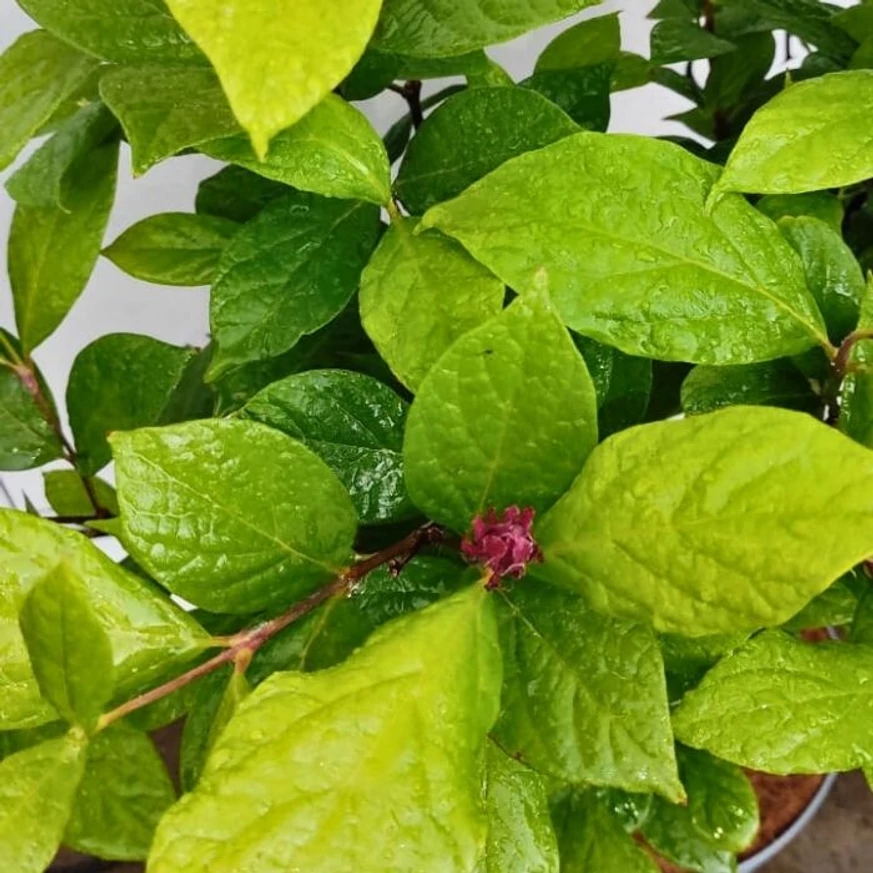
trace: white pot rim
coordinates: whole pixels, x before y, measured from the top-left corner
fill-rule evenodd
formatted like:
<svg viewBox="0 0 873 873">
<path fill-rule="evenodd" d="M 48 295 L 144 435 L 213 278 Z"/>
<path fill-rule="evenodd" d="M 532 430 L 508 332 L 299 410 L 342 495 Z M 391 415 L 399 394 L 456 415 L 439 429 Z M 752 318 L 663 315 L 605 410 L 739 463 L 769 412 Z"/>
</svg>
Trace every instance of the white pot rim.
<svg viewBox="0 0 873 873">
<path fill-rule="evenodd" d="M 738 868 L 738 873 L 752 873 L 771 860 L 789 845 L 810 823 L 820 810 L 835 784 L 838 774 L 829 774 L 825 778 L 810 801 L 794 822 L 773 841 L 751 857 L 742 862 Z"/>
</svg>

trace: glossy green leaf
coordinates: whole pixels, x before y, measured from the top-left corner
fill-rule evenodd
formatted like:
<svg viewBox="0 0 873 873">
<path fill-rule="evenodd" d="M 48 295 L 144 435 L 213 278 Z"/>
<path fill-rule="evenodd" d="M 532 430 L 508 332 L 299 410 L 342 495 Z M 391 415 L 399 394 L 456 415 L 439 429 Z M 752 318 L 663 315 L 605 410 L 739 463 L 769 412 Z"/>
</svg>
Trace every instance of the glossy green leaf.
<svg viewBox="0 0 873 873">
<path fill-rule="evenodd" d="M 96 68 L 97 62 L 43 31 L 34 31 L 21 36 L 0 57 L 0 171 L 11 164 L 21 149 L 49 118 L 58 107 L 84 83 Z"/>
<path fill-rule="evenodd" d="M 746 127 L 732 153 L 717 187 L 721 191 L 744 191 L 773 194 L 800 193 L 844 186 L 873 177 L 873 152 L 868 145 L 873 133 L 873 70 L 856 70 L 830 74 L 791 85 L 757 112 Z"/>
<path fill-rule="evenodd" d="M 211 750 L 240 704 L 251 693 L 251 687 L 245 675 L 232 668 L 211 673 L 199 688 L 186 719 L 182 736 L 180 760 L 180 778 L 183 792 L 194 791 Z"/>
<path fill-rule="evenodd" d="M 651 33 L 651 59 L 653 63 L 660 65 L 714 57 L 735 51 L 736 47 L 733 43 L 721 38 L 706 30 L 694 21 L 689 21 L 677 18 L 670 18 L 658 22 Z"/>
<path fill-rule="evenodd" d="M 611 107 L 610 96 L 615 65 L 611 62 L 565 70 L 547 70 L 535 72 L 532 76 L 520 83 L 522 87 L 537 92 L 561 109 L 582 129 L 604 132 L 609 124 Z"/>
<path fill-rule="evenodd" d="M 339 573 L 349 560 L 357 519 L 349 497 L 328 466 L 303 445 L 274 430 L 253 422 L 214 420 L 116 434 L 111 438 L 122 514 L 124 543 L 133 558 L 164 586 L 188 600 L 211 611 L 249 614 L 258 610 L 290 604 Z"/>
<path fill-rule="evenodd" d="M 149 217 L 130 227 L 102 253 L 125 273 L 144 281 L 170 286 L 197 286 L 210 284 L 214 277 L 222 254 L 240 227 L 236 222 L 212 216 L 182 213 L 166 213 Z"/>
<path fill-rule="evenodd" d="M 466 568 L 455 559 L 425 554 L 417 556 L 397 574 L 384 567 L 369 574 L 356 589 L 353 596 L 333 599 L 301 621 L 294 624 L 263 647 L 255 656 L 247 675 L 254 684 L 258 684 L 278 670 L 296 670 L 309 672 L 335 666 L 343 661 L 383 624 L 402 615 L 423 609 L 476 580 L 478 574 L 475 568 Z"/>
<path fill-rule="evenodd" d="M 67 562 L 63 561 L 33 586 L 22 604 L 19 616 L 20 631 L 27 647 L 33 671 L 42 694 L 64 719 L 91 731 L 112 695 L 114 688 L 114 671 L 111 641 L 87 595 L 87 580 L 80 579 Z"/>
<path fill-rule="evenodd" d="M 416 390 L 427 373 L 454 341 L 501 311 L 505 294 L 503 283 L 470 257 L 457 243 L 435 233 L 415 234 L 419 222 L 414 219 L 400 219 L 393 222 L 361 277 L 360 308 L 363 326 L 396 376 L 412 390 Z"/>
<path fill-rule="evenodd" d="M 873 595 L 868 585 L 868 590 L 859 602 L 851 627 L 850 638 L 853 643 L 869 646 L 873 645 Z M 873 774 L 873 763 L 866 766 Z"/>
<path fill-rule="evenodd" d="M 458 239 L 471 254 L 522 295 L 537 289 L 547 290 L 567 326 L 630 354 L 700 363 L 746 363 L 797 353 L 826 340 L 820 314 L 807 290 L 801 262 L 773 224 L 737 195 L 722 198 L 709 214 L 704 203 L 719 170 L 671 143 L 628 136 L 581 133 L 510 161 L 452 201 L 432 208 L 423 219 L 424 227 L 436 227 Z M 671 221 L 664 223 L 663 203 L 670 201 Z"/>
<path fill-rule="evenodd" d="M 667 679 L 668 693 L 671 704 L 679 701 L 687 691 L 697 685 L 708 670 L 722 658 L 742 645 L 750 637 L 748 632 L 730 634 L 718 634 L 695 637 L 687 637 L 677 634 L 660 634 L 659 639 Z"/>
<path fill-rule="evenodd" d="M 81 476 L 76 470 L 52 470 L 44 474 L 43 481 L 47 501 L 58 516 L 93 516 L 97 510 L 84 484 Z M 89 484 L 95 496 L 99 507 L 114 515 L 118 513 L 117 497 L 114 488 L 102 479 L 90 477 Z"/>
<path fill-rule="evenodd" d="M 0 471 L 19 471 L 41 466 L 63 456 L 63 448 L 57 435 L 17 371 L 10 365 L 0 363 Z"/>
<path fill-rule="evenodd" d="M 9 236 L 8 267 L 19 335 L 24 350 L 32 350 L 54 332 L 85 288 L 98 257 L 114 196 L 119 146 L 115 143 L 103 146 L 84 156 L 70 170 L 64 207 L 33 208 L 19 205 L 15 211 Z"/>
<path fill-rule="evenodd" d="M 195 621 L 147 583 L 120 568 L 81 535 L 23 512 L 1 510 L 0 515 L 0 661 L 4 665 L 0 677 L 0 727 L 5 730 L 38 725 L 58 718 L 50 706 L 41 700 L 18 624 L 19 611 L 27 595 L 38 580 L 64 559 L 78 577 L 87 581 L 89 599 L 111 641 L 118 697 L 128 696 L 179 670 L 180 666 L 201 651 L 205 644 L 205 634 Z"/>
<path fill-rule="evenodd" d="M 597 440 L 596 397 L 585 363 L 550 307 L 536 300 L 518 299 L 503 313 L 458 340 L 426 375 L 409 414 L 404 447 L 407 485 L 414 503 L 430 517 L 459 531 L 465 531 L 476 514 L 513 505 L 544 511 L 569 487 Z"/>
<path fill-rule="evenodd" d="M 580 22 L 564 30 L 543 50 L 536 63 L 536 71 L 563 70 L 614 62 L 618 59 L 621 49 L 621 33 L 618 13 L 613 13 Z"/>
<path fill-rule="evenodd" d="M 100 79 L 100 96 L 121 122 L 132 148 L 134 172 L 141 174 L 160 161 L 190 147 L 197 146 L 206 141 L 235 134 L 240 128 L 227 104 L 219 82 L 211 69 L 188 66 L 177 67 L 152 65 L 113 68 Z"/>
<path fill-rule="evenodd" d="M 559 873 L 558 845 L 550 817 L 545 785 L 539 775 L 502 752 L 494 743 L 489 743 L 487 749 L 487 775 L 486 802 L 489 824 L 483 873 Z"/>
<path fill-rule="evenodd" d="M 855 326 L 858 320 L 860 303 L 865 291 L 865 281 L 861 268 L 852 252 L 839 233 L 817 218 L 809 217 L 785 217 L 779 221 L 780 230 L 802 259 L 807 277 L 807 286 L 815 298 L 834 342 L 839 343 Z"/>
<path fill-rule="evenodd" d="M 255 217 L 267 204 L 287 193 L 287 187 L 241 167 L 229 166 L 201 182 L 198 188 L 196 200 L 196 210 L 198 214 L 213 216 L 230 220 L 243 224 Z"/>
<path fill-rule="evenodd" d="M 291 349 L 302 336 L 313 333 L 336 317 L 350 300 L 357 287 L 361 273 L 377 243 L 382 230 L 377 206 L 356 201 L 333 200 L 295 191 L 269 205 L 236 236 L 222 258 L 211 295 L 211 326 L 217 349 L 210 371 L 212 380 L 245 363 L 273 358 Z"/>
<path fill-rule="evenodd" d="M 305 444 L 328 464 L 349 492 L 361 520 L 366 523 L 382 522 L 407 517 L 415 512 L 406 492 L 403 476 L 402 444 L 407 404 L 389 388 L 371 377 L 343 370 L 313 370 L 273 383 L 255 396 L 242 410 L 242 416 L 281 431 Z"/>
<path fill-rule="evenodd" d="M 384 0 L 384 6 L 374 40 L 376 47 L 382 50 L 424 57 L 440 57 L 457 55 L 519 36 L 536 27 L 565 18 L 590 5 L 597 0 L 502 0 L 496 3 L 489 0 L 468 0 L 460 6 L 452 0 Z"/>
<path fill-rule="evenodd" d="M 658 869 L 654 862 L 625 830 L 622 819 L 612 812 L 607 794 L 590 789 L 586 791 L 574 791 L 563 797 L 552 811 L 558 838 L 562 873 L 657 873 Z"/>
<path fill-rule="evenodd" d="M 857 372 L 848 373 L 843 383 L 838 424 L 840 429 L 854 440 L 869 448 L 873 448 L 873 373 L 869 370 L 873 362 L 873 339 L 862 339 L 854 344 L 850 356 L 850 363 L 860 368 Z M 857 327 L 861 330 L 870 330 L 873 326 L 873 282 L 868 278 L 867 287 L 863 298 Z"/>
<path fill-rule="evenodd" d="M 398 196 L 413 214 L 421 214 L 433 205 L 450 199 L 513 157 L 542 147 L 577 132 L 579 127 L 562 111 L 545 98 L 526 89 L 501 87 L 473 89 L 453 95 L 430 116 L 413 139 L 400 167 L 395 187 Z"/>
<path fill-rule="evenodd" d="M 691 416 L 714 411 L 724 407 L 738 405 L 766 405 L 813 412 L 821 406 L 822 400 L 814 392 L 809 382 L 794 364 L 786 359 L 764 363 L 723 367 L 700 365 L 692 370 L 682 384 L 681 395 L 683 411 Z"/>
<path fill-rule="evenodd" d="M 142 62 L 186 62 L 203 63 L 204 59 L 196 47 L 174 21 L 163 2 L 152 0 L 76 0 L 75 4 L 66 0 L 20 0 L 19 4 L 31 18 L 63 40 L 97 57 L 124 64 L 134 64 Z"/>
<path fill-rule="evenodd" d="M 809 415 L 766 407 L 734 407 L 684 420 L 644 425 L 616 435 L 596 449 L 572 488 L 539 524 L 538 537 L 547 561 L 532 570 L 583 592 L 595 607 L 614 615 L 651 621 L 658 630 L 698 636 L 781 624 L 840 575 L 873 552 L 873 530 L 867 518 L 873 467 L 873 455 Z"/>
<path fill-rule="evenodd" d="M 733 654 L 720 661 L 685 698 L 674 714 L 674 729 L 679 740 L 689 746 L 704 749 L 738 765 L 775 774 L 816 773 L 849 770 L 871 763 L 873 735 L 873 684 L 873 650 L 865 646 L 833 642 L 811 644 L 800 641 L 778 630 L 759 635 Z"/>
<path fill-rule="evenodd" d="M 79 160 L 109 138 L 117 128 L 117 123 L 108 110 L 100 103 L 89 103 L 59 127 L 52 137 L 8 180 L 6 187 L 10 196 L 20 204 L 33 207 L 66 207 L 67 186 L 77 184 L 67 176 Z"/>
<path fill-rule="evenodd" d="M 273 140 L 265 157 L 260 159 L 244 135 L 202 143 L 199 149 L 211 157 L 241 166 L 255 173 L 301 190 L 310 191 L 324 196 L 361 200 L 381 205 L 390 200 L 390 168 L 384 145 L 364 114 L 332 93 L 292 127 L 279 135 Z"/>
<path fill-rule="evenodd" d="M 87 751 L 84 774 L 74 801 L 72 814 L 64 835 L 64 844 L 80 852 L 103 859 L 133 861 L 145 859 L 159 820 L 175 800 L 175 791 L 163 761 L 149 737 L 121 724 L 99 734 L 90 741 Z"/>
<path fill-rule="evenodd" d="M 36 745 L 5 758 L 0 764 L 0 867 L 11 873 L 44 873 L 58 849 L 70 813 L 74 795 L 83 771 L 86 743 L 82 733 L 72 732 L 66 736 Z"/>
<path fill-rule="evenodd" d="M 870 587 L 868 578 L 861 570 L 856 569 L 837 580 L 823 592 L 814 598 L 786 623 L 782 625 L 783 629 L 791 631 L 800 631 L 808 629 L 837 628 L 851 624 L 857 612 L 859 601 Z"/>
<path fill-rule="evenodd" d="M 482 790 L 485 737 L 499 709 L 500 660 L 491 600 L 479 585 L 436 605 L 387 625 L 346 663 L 332 670 L 314 674 L 278 673 L 250 695 L 219 738 L 196 790 L 182 799 L 160 824 L 150 858 L 150 873 L 177 873 L 181 870 L 215 873 L 278 873 L 293 865 L 326 873 L 380 873 L 387 869 L 447 873 L 472 873 L 477 870 L 488 830 Z M 264 730 L 268 724 L 283 724 L 282 731 Z M 269 815 L 265 815 L 262 803 L 254 798 L 268 799 Z"/>
<path fill-rule="evenodd" d="M 234 113 L 250 136 L 255 152 L 263 158 L 274 135 L 298 122 L 347 76 L 362 54 L 375 26 L 382 0 L 282 0 L 278 2 L 252 2 L 248 0 L 230 0 L 216 16 L 213 0 L 166 0 L 171 12 L 208 57 L 217 72 Z"/>
<path fill-rule="evenodd" d="M 788 217 L 807 217 L 819 219 L 837 232 L 841 233 L 844 216 L 844 207 L 839 198 L 832 194 L 824 192 L 812 192 L 801 194 L 767 195 L 759 199 L 756 204 L 757 209 L 775 221 Z"/>
<path fill-rule="evenodd" d="M 758 105 L 767 98 L 761 96 L 770 85 L 764 85 L 775 59 L 776 44 L 772 32 L 753 33 L 738 37 L 732 37 L 731 41 L 736 47 L 734 51 L 721 55 L 710 60 L 710 71 L 704 87 L 705 104 L 717 110 L 731 122 L 731 133 L 733 133 L 733 123 L 741 119 L 745 122 Z"/>
<path fill-rule="evenodd" d="M 194 350 L 172 346 L 150 337 L 131 334 L 108 334 L 96 340 L 81 351 L 74 361 L 67 389 L 67 405 L 78 454 L 77 465 L 85 475 L 94 475 L 111 461 L 111 453 L 107 437 L 112 431 L 132 429 L 164 422 L 164 413 L 172 394 L 195 355 Z"/>
<path fill-rule="evenodd" d="M 506 597 L 500 614 L 501 642 L 504 658 L 504 684 L 501 717 L 494 731 L 502 747 L 525 763 L 563 783 L 606 785 L 637 792 L 657 792 L 677 801 L 684 796 L 677 772 L 662 662 L 656 636 L 646 627 L 604 617 L 587 608 L 579 596 L 527 579 Z"/>
</svg>

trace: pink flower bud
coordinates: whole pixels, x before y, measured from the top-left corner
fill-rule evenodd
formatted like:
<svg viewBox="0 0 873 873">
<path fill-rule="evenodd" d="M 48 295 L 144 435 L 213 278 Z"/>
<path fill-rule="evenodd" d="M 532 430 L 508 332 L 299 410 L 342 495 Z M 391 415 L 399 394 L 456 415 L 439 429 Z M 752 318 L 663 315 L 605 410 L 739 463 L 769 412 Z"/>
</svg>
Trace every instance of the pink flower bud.
<svg viewBox="0 0 873 873">
<path fill-rule="evenodd" d="M 532 562 L 542 562 L 542 553 L 532 534 L 531 529 L 535 514 L 534 508 L 528 507 L 522 510 L 517 506 L 510 506 L 499 516 L 493 507 L 483 516 L 476 516 L 473 521 L 471 534 L 462 540 L 461 549 L 468 561 L 482 565 L 491 572 L 485 587 L 492 589 L 499 587 L 501 580 L 506 577 L 520 580 L 526 573 L 528 564 Z"/>
</svg>

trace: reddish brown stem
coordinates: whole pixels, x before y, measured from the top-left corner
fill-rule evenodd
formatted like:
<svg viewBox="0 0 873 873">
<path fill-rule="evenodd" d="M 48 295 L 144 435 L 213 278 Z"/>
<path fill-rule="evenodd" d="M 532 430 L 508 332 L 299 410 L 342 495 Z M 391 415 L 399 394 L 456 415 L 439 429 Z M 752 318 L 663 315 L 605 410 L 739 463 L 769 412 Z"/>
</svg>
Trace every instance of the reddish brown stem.
<svg viewBox="0 0 873 873">
<path fill-rule="evenodd" d="M 116 721 L 184 687 L 224 665 L 233 663 L 243 670 L 255 653 L 267 642 L 293 623 L 332 598 L 347 595 L 373 570 L 399 559 L 413 555 L 427 543 L 438 542 L 443 537 L 442 529 L 430 523 L 415 530 L 398 542 L 350 567 L 330 582 L 290 608 L 279 616 L 224 640 L 214 639 L 215 644 L 223 643 L 228 647 L 212 658 L 172 680 L 121 705 L 102 716 L 98 724 L 98 730 L 102 730 Z"/>
<path fill-rule="evenodd" d="M 873 329 L 860 329 L 848 334 L 839 347 L 833 361 L 833 368 L 836 375 L 841 382 L 849 370 L 851 353 L 857 343 L 864 340 L 873 338 Z"/>
<path fill-rule="evenodd" d="M 713 0 L 705 0 L 703 8 L 704 24 L 705 29 L 710 33 L 714 33 L 715 29 L 715 9 Z"/>
</svg>

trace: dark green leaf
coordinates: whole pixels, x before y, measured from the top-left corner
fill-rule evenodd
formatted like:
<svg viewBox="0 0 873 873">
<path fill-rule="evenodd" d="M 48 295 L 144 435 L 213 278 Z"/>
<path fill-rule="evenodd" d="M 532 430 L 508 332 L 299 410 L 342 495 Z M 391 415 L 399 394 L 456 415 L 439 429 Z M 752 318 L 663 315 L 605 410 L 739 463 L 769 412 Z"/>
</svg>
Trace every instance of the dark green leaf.
<svg viewBox="0 0 873 873">
<path fill-rule="evenodd" d="M 214 216 L 180 213 L 166 213 L 152 216 L 130 227 L 102 253 L 125 273 L 145 281 L 164 285 L 185 286 L 209 285 L 214 278 L 222 253 L 240 228 L 236 222 Z"/>
<path fill-rule="evenodd" d="M 35 31 L 21 36 L 0 57 L 0 171 L 11 164 L 26 143 L 67 99 L 76 92 L 95 70 L 97 63 L 44 31 Z"/>
<path fill-rule="evenodd" d="M 256 610 L 280 607 L 295 601 L 338 574 L 349 560 L 357 519 L 346 491 L 327 465 L 308 449 L 283 434 L 254 422 L 218 420 L 118 433 L 112 437 L 125 546 L 137 562 L 166 587 L 195 604 L 213 611 L 249 614 Z M 191 452 L 197 455 L 198 465 L 190 464 Z"/>
<path fill-rule="evenodd" d="M 8 266 L 18 328 L 23 348 L 32 351 L 57 328 L 86 286 L 98 257 L 114 196 L 118 156 L 118 143 L 105 145 L 82 157 L 69 171 L 65 197 L 65 207 L 36 208 L 19 205 L 14 214 L 9 239 Z"/>
<path fill-rule="evenodd" d="M 621 36 L 618 12 L 580 22 L 564 30 L 543 50 L 536 63 L 536 72 L 551 70 L 566 70 L 602 64 L 614 63 L 618 60 L 621 50 Z"/>
<path fill-rule="evenodd" d="M 538 71 L 521 83 L 522 87 L 538 92 L 560 108 L 583 129 L 598 131 L 606 131 L 610 117 L 610 95 L 615 66 L 612 62 L 567 70 L 550 70 Z"/>
<path fill-rule="evenodd" d="M 868 577 L 861 571 L 856 569 L 846 574 L 813 599 L 783 626 L 784 630 L 799 631 L 809 629 L 836 628 L 850 624 L 855 616 L 860 600 L 869 587 Z"/>
<path fill-rule="evenodd" d="M 578 131 L 578 126 L 563 112 L 546 99 L 523 88 L 500 87 L 475 89 L 455 94 L 429 117 L 414 138 L 400 168 L 395 187 L 398 196 L 413 214 L 421 214 L 430 207 L 457 195 L 471 184 L 517 155 L 540 148 Z"/>
<path fill-rule="evenodd" d="M 694 21 L 688 21 L 676 18 L 670 18 L 658 21 L 651 35 L 651 59 L 653 63 L 660 65 L 714 57 L 735 51 L 737 46 L 706 30 Z"/>
<path fill-rule="evenodd" d="M 678 802 L 684 796 L 676 768 L 662 660 L 654 634 L 645 627 L 603 617 L 587 608 L 580 597 L 527 579 L 505 598 L 505 607 L 500 611 L 501 643 L 504 659 L 504 686 L 501 717 L 494 731 L 502 747 L 525 763 L 563 783 L 615 786 L 629 791 L 658 792 Z"/>
<path fill-rule="evenodd" d="M 870 367 L 873 363 L 873 339 L 862 339 L 853 346 L 850 356 L 850 363 L 859 368 L 857 372 L 849 372 L 843 383 L 840 401 L 839 426 L 841 430 L 853 439 L 869 448 L 873 448 L 873 372 Z M 858 325 L 859 330 L 870 330 L 873 326 L 873 282 L 869 277 L 861 307 Z"/>
<path fill-rule="evenodd" d="M 813 192 L 804 194 L 766 195 L 755 204 L 757 209 L 775 221 L 788 217 L 808 217 L 818 219 L 831 227 L 836 233 L 841 233 L 844 216 L 843 204 L 837 196 L 823 192 Z"/>
<path fill-rule="evenodd" d="M 567 326 L 630 354 L 700 363 L 748 363 L 796 353 L 827 340 L 821 318 L 806 285 L 800 260 L 772 223 L 739 196 L 725 197 L 708 213 L 704 203 L 719 170 L 673 144 L 636 137 L 584 132 L 509 161 L 453 201 L 433 207 L 422 220 L 425 227 L 435 227 L 458 239 L 473 256 L 522 295 L 546 289 Z M 672 221 L 665 225 L 663 203 L 669 199 Z"/>
<path fill-rule="evenodd" d="M 92 476 L 109 463 L 112 455 L 106 437 L 115 430 L 128 430 L 165 421 L 163 414 L 171 396 L 195 354 L 193 350 L 169 345 L 150 337 L 131 334 L 110 334 L 100 338 L 81 351 L 74 362 L 67 390 L 67 404 L 78 453 L 78 465 L 84 474 Z"/>
<path fill-rule="evenodd" d="M 398 219 L 393 222 L 361 276 L 360 309 L 363 326 L 396 376 L 412 390 L 417 390 L 422 379 L 454 341 L 501 311 L 505 295 L 503 283 L 475 261 L 455 242 L 435 233 L 416 234 L 418 221 L 414 219 Z"/>
<path fill-rule="evenodd" d="M 83 482 L 81 474 L 74 470 L 54 470 L 44 474 L 43 481 L 47 502 L 59 516 L 93 516 L 97 510 Z M 118 514 L 117 499 L 114 488 L 100 478 L 90 478 L 89 484 L 97 499 L 98 506 L 114 515 Z"/>
<path fill-rule="evenodd" d="M 704 94 L 706 105 L 732 118 L 752 111 L 747 106 L 766 79 L 774 60 L 776 47 L 773 34 L 768 32 L 751 34 L 732 40 L 737 49 L 714 58 L 710 61 L 710 72 L 705 83 Z"/>
<path fill-rule="evenodd" d="M 869 646 L 873 644 L 873 592 L 868 583 L 868 587 L 866 592 L 859 602 L 852 624 L 850 638 L 853 643 Z"/>
<path fill-rule="evenodd" d="M 414 510 L 407 495 L 403 477 L 402 446 L 407 404 L 385 385 L 367 376 L 342 370 L 317 370 L 292 376 L 272 384 L 254 397 L 242 410 L 243 416 L 281 431 L 305 444 L 328 464 L 349 492 L 361 520 L 367 524 L 408 517 Z"/>
<path fill-rule="evenodd" d="M 465 532 L 475 515 L 513 505 L 544 511 L 569 487 L 597 440 L 596 397 L 585 363 L 550 307 L 534 298 L 519 298 L 498 316 L 459 339 L 433 367 L 423 381 L 409 415 L 404 448 L 407 485 L 414 503 L 432 518 Z"/>
<path fill-rule="evenodd" d="M 30 17 L 63 40 L 97 57 L 124 64 L 144 62 L 204 62 L 203 56 L 171 16 L 163 2 L 159 0 L 76 0 L 75 4 L 67 0 L 20 0 L 19 4 Z"/>
<path fill-rule="evenodd" d="M 196 201 L 197 213 L 244 223 L 252 219 L 268 204 L 288 192 L 287 187 L 241 167 L 228 166 L 199 184 Z"/>
<path fill-rule="evenodd" d="M 339 314 L 354 294 L 362 271 L 382 234 L 379 211 L 376 205 L 324 198 L 295 191 L 269 205 L 238 234 L 223 255 L 211 297 L 211 326 L 217 349 L 209 374 L 214 379 L 245 363 L 273 358 L 291 349 L 302 336 L 313 333 Z"/>
<path fill-rule="evenodd" d="M 691 638 L 675 634 L 661 634 L 659 638 L 666 671 L 669 697 L 671 703 L 679 701 L 687 691 L 697 685 L 708 670 L 723 657 L 746 642 L 750 634 L 744 632 L 736 634 L 718 634 Z"/>
<path fill-rule="evenodd" d="M 694 368 L 683 382 L 681 395 L 683 412 L 694 415 L 715 411 L 724 407 L 736 405 L 768 405 L 809 412 L 815 412 L 823 402 L 814 392 L 809 382 L 795 365 L 786 359 L 763 363 L 723 367 L 700 365 Z"/>
<path fill-rule="evenodd" d="M 77 851 L 109 860 L 137 861 L 145 859 L 159 820 L 175 800 L 175 792 L 164 764 L 147 735 L 118 724 L 94 737 L 88 746 L 84 774 L 74 801 L 72 814 L 64 835 L 64 843 Z"/>
<path fill-rule="evenodd" d="M 81 579 L 67 562 L 61 562 L 32 588 L 23 602 L 19 617 L 21 633 L 27 647 L 33 671 L 42 693 L 62 717 L 91 731 L 112 695 L 114 688 L 113 652 L 110 639 L 86 593 L 88 580 Z"/>
</svg>

